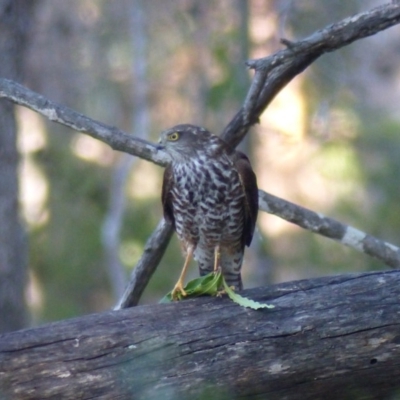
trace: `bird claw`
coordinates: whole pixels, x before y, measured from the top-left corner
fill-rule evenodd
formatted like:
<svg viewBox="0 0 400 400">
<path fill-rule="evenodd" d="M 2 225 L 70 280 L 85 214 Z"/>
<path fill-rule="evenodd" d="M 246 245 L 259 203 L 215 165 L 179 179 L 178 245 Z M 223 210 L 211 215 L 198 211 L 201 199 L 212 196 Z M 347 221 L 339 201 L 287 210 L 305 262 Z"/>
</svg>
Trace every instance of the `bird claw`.
<svg viewBox="0 0 400 400">
<path fill-rule="evenodd" d="M 217 290 L 216 297 L 221 297 L 226 294 L 227 294 L 226 290 L 224 289 L 222 289 L 218 291 Z M 229 288 L 233 291 L 235 291 L 235 287 L 233 286 L 229 286 Z"/>
<path fill-rule="evenodd" d="M 175 286 L 171 293 L 171 296 L 173 300 L 179 300 L 181 296 L 184 297 L 188 296 L 187 295 L 187 292 L 185 291 L 183 287 L 182 282 L 178 281 Z"/>
</svg>

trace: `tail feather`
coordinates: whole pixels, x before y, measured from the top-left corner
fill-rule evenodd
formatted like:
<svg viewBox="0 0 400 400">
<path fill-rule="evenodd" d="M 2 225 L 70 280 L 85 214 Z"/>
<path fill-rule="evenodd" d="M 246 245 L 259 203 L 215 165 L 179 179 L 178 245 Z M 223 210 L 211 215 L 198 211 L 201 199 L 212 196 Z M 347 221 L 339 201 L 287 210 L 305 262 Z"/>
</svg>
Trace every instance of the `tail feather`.
<svg viewBox="0 0 400 400">
<path fill-rule="evenodd" d="M 237 290 L 242 290 L 243 286 L 241 276 L 241 270 L 243 259 L 244 254 L 243 250 L 239 250 L 233 254 L 226 252 L 222 251 L 221 258 L 221 266 L 223 275 L 226 282 L 229 286 L 233 286 Z"/>
<path fill-rule="evenodd" d="M 220 266 L 225 280 L 228 285 L 233 287 L 237 290 L 242 290 L 243 286 L 241 276 L 241 268 L 244 254 L 243 250 L 239 250 L 233 253 L 221 249 Z M 195 259 L 197 260 L 199 269 L 200 276 L 203 276 L 213 271 L 214 267 L 214 253 L 209 251 L 205 251 L 196 247 L 195 254 Z"/>
<path fill-rule="evenodd" d="M 199 272 L 200 276 L 202 276 L 207 275 L 207 274 L 212 272 L 214 267 L 214 252 L 212 251 L 204 250 L 199 247 L 199 246 L 195 249 L 194 256 L 194 257 L 198 264 Z"/>
</svg>

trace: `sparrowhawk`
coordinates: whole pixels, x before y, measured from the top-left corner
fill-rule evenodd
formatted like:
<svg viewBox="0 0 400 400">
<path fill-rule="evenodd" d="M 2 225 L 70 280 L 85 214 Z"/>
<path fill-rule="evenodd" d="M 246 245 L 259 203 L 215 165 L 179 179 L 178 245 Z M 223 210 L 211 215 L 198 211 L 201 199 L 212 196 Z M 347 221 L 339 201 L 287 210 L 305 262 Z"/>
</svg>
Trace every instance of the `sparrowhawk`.
<svg viewBox="0 0 400 400">
<path fill-rule="evenodd" d="M 258 192 L 256 178 L 246 155 L 230 147 L 221 139 L 203 128 L 183 123 L 161 133 L 159 148 L 164 150 L 169 154 L 171 161 L 165 170 L 162 191 L 162 199 L 164 218 L 173 224 L 186 257 L 181 275 L 172 293 L 173 297 L 180 291 L 184 297 L 183 281 L 192 255 L 198 263 L 200 275 L 204 275 L 220 267 L 226 283 L 241 291 L 242 287 L 241 270 L 245 245 L 250 246 L 258 212 Z"/>
</svg>

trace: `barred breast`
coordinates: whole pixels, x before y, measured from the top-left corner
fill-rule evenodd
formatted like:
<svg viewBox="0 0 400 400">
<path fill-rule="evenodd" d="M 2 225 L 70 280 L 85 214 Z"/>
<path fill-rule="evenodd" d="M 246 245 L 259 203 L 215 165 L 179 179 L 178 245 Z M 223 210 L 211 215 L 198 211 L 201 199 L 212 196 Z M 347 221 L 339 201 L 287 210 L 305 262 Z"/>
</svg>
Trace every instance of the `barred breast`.
<svg viewBox="0 0 400 400">
<path fill-rule="evenodd" d="M 176 230 L 181 241 L 195 245 L 194 257 L 198 262 L 201 275 L 211 272 L 213 268 L 215 247 L 219 244 L 221 255 L 220 262 L 223 274 L 227 283 L 239 289 L 242 287 L 240 273 L 242 262 L 244 245 L 242 241 L 243 221 L 243 202 L 244 194 L 238 173 L 228 155 L 224 153 L 217 159 L 201 155 L 190 162 L 172 164 L 175 185 L 172 191 Z"/>
</svg>

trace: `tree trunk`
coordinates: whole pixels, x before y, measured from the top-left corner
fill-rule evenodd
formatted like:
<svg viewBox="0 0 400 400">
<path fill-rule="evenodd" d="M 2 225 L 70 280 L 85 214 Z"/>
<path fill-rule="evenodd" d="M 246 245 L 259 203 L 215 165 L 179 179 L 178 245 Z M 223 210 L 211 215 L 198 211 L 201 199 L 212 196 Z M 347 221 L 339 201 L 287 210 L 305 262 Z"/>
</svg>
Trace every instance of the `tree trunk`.
<svg viewBox="0 0 400 400">
<path fill-rule="evenodd" d="M 0 335 L 0 397 L 7 399 L 197 399 L 201 398 L 226 399 L 244 398 L 255 399 L 393 399 L 400 391 L 400 326 L 398 317 L 400 310 L 400 271 L 383 272 L 344 275 L 292 282 L 245 291 L 244 294 L 256 300 L 275 304 L 275 309 L 255 311 L 243 308 L 226 298 L 201 298 L 178 303 L 142 306 L 120 311 L 112 311 L 50 324 L 42 327 Z"/>
<path fill-rule="evenodd" d="M 0 222 L 0 333 L 20 329 L 27 325 L 27 312 L 24 295 L 27 271 L 27 247 L 23 229 L 19 218 L 18 195 L 18 155 L 16 145 L 16 128 L 13 104 L 7 100 L 1 99 L 0 105 Z M 27 39 L 28 28 L 35 1 L 13 0 L 0 0 L 0 76 L 20 80 L 22 68 L 24 51 Z"/>
</svg>

